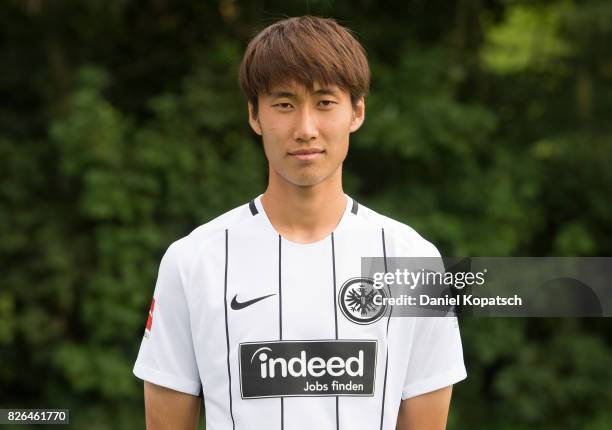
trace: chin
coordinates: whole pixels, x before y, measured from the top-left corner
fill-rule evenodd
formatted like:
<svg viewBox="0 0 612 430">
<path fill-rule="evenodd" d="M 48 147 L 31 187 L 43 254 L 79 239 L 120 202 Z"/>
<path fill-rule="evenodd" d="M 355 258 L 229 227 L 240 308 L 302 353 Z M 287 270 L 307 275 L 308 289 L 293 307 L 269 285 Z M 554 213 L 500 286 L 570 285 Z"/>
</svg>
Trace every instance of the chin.
<svg viewBox="0 0 612 430">
<path fill-rule="evenodd" d="M 318 185 L 331 177 L 335 170 L 329 171 L 325 171 L 328 169 L 312 168 L 316 166 L 311 166 L 311 168 L 298 170 L 289 169 L 282 171 L 276 170 L 277 174 L 287 182 L 295 186 L 304 187 L 310 187 Z"/>
<path fill-rule="evenodd" d="M 328 176 L 319 175 L 315 175 L 309 174 L 311 175 L 305 175 L 285 176 L 285 180 L 289 182 L 294 185 L 302 187 L 308 187 L 317 185 L 324 181 Z"/>
<path fill-rule="evenodd" d="M 309 187 L 317 185 L 325 180 L 323 179 L 325 178 L 301 178 L 297 179 L 288 181 L 290 182 L 294 185 L 302 187 Z"/>
</svg>

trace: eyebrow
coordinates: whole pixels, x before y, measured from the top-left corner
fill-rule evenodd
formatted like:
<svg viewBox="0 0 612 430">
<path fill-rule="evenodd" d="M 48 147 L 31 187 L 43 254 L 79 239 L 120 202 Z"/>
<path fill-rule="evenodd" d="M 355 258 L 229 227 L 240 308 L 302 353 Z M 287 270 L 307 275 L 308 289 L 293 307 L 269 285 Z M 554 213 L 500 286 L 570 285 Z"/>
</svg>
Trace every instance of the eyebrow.
<svg viewBox="0 0 612 430">
<path fill-rule="evenodd" d="M 292 92 L 288 91 L 274 91 L 269 94 L 273 98 L 284 98 L 282 97 L 291 98 L 296 98 L 296 94 Z M 322 88 L 315 91 L 314 92 L 315 95 L 326 95 L 337 96 L 338 91 L 330 88 Z"/>
</svg>

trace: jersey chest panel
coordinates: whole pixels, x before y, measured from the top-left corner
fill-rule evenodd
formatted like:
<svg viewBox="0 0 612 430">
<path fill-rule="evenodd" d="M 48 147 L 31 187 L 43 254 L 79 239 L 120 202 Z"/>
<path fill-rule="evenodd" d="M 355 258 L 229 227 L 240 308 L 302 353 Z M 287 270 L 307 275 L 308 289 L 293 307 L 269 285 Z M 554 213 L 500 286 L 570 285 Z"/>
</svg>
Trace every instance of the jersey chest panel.
<svg viewBox="0 0 612 430">
<path fill-rule="evenodd" d="M 349 422 L 371 422 L 374 427 L 381 406 L 387 350 L 387 317 L 368 324 L 359 324 L 350 320 L 341 312 L 339 292 L 345 282 L 362 276 L 362 257 L 383 256 L 381 229 L 340 232 L 314 244 L 295 244 L 267 231 L 255 233 L 251 230 L 237 228 L 228 230 L 223 246 L 216 244 L 215 249 L 223 249 L 214 256 L 209 252 L 201 259 L 206 262 L 192 280 L 202 286 L 200 303 L 201 317 L 193 319 L 195 347 L 203 378 L 205 395 L 226 397 L 228 388 L 227 373 L 231 373 L 234 419 L 244 423 L 268 413 L 274 416 L 278 415 L 279 399 L 283 397 L 283 407 L 286 411 L 285 420 L 290 419 L 289 428 L 300 428 L 301 423 L 312 429 L 314 419 L 319 428 L 335 428 L 335 422 L 326 422 L 335 415 L 336 401 L 350 408 L 350 415 L 345 415 L 339 408 L 339 417 Z M 261 397 L 245 395 L 245 357 L 241 357 L 241 347 L 260 342 L 266 354 L 278 353 L 278 343 L 298 343 L 294 357 L 285 356 L 287 364 L 293 358 L 294 378 L 289 371 L 283 376 L 283 363 L 277 361 L 275 366 L 264 368 L 275 370 L 282 388 L 274 394 L 262 393 Z M 369 368 L 364 371 L 371 375 L 371 390 L 366 382 L 364 390 L 359 391 L 359 378 L 347 378 L 347 372 L 337 378 L 309 378 L 303 378 L 303 369 L 320 349 L 321 342 L 326 342 L 330 349 L 319 355 L 327 362 L 332 358 L 332 370 L 340 374 L 341 360 L 345 363 L 353 357 L 351 372 L 357 371 L 359 363 Z M 265 365 L 258 355 L 248 356 L 252 363 Z M 300 350 L 306 352 L 300 364 Z M 212 355 L 208 351 L 226 352 Z M 342 385 L 346 390 L 333 390 Z M 249 354 L 258 349 L 249 348 Z M 251 373 L 260 369 L 251 367 Z M 211 410 L 207 401 L 207 413 Z"/>
</svg>

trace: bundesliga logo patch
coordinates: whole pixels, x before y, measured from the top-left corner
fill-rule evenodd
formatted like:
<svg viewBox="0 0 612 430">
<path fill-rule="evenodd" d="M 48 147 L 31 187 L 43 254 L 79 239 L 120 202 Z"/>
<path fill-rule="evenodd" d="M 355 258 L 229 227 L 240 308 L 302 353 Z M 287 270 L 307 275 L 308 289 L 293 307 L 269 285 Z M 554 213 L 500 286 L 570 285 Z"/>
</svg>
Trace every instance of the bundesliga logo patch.
<svg viewBox="0 0 612 430">
<path fill-rule="evenodd" d="M 150 332 L 152 327 L 153 315 L 154 308 L 155 304 L 155 300 L 153 297 L 151 303 L 147 321 L 145 329 L 145 333 L 144 335 L 147 339 L 150 335 Z"/>
<path fill-rule="evenodd" d="M 241 394 L 243 399 L 270 397 L 321 396 L 372 396 L 374 392 L 377 340 L 322 340 L 320 341 L 285 341 L 241 343 L 239 349 Z"/>
</svg>

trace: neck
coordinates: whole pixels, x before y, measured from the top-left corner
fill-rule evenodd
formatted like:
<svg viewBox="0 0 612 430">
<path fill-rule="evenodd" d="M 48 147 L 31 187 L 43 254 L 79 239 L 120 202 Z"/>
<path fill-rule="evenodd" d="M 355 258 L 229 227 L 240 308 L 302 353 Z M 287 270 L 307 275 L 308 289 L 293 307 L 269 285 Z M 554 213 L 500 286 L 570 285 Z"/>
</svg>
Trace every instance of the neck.
<svg viewBox="0 0 612 430">
<path fill-rule="evenodd" d="M 278 233 L 286 239 L 298 243 L 309 243 L 318 241 L 324 238 L 334 230 L 340 221 L 346 208 L 346 198 L 342 188 L 341 167 L 328 178 L 320 183 L 312 186 L 298 186 L 287 181 L 275 172 L 270 171 L 268 188 L 262 197 L 261 202 L 271 223 Z"/>
</svg>

